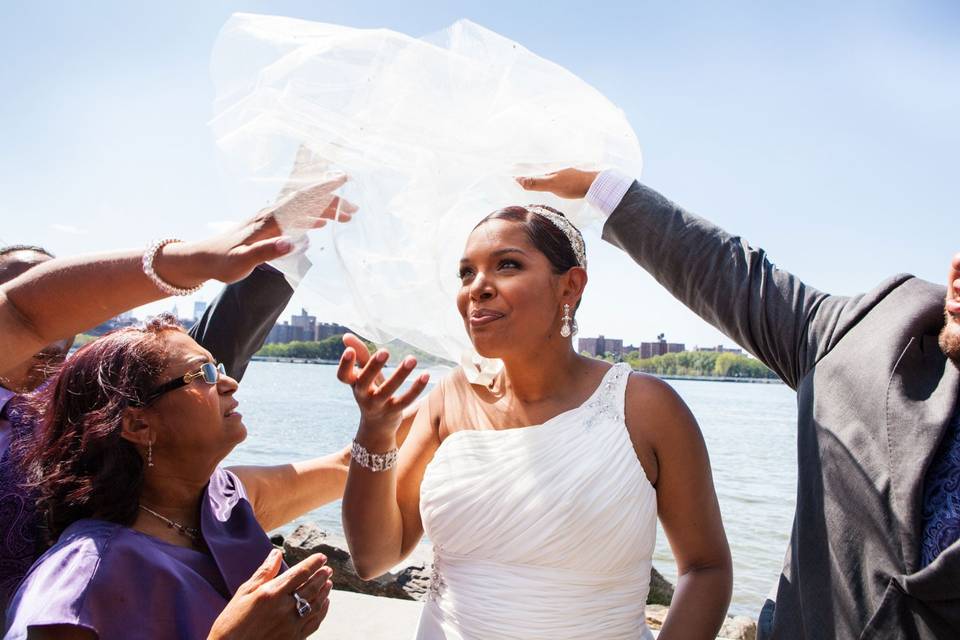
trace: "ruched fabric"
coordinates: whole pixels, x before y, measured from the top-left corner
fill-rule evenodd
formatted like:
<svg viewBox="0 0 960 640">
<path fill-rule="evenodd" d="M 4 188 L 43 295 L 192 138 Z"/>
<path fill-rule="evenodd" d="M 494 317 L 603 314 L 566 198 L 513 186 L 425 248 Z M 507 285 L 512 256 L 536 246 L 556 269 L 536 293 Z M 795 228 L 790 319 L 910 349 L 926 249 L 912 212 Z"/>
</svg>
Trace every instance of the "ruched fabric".
<svg viewBox="0 0 960 640">
<path fill-rule="evenodd" d="M 644 617 L 656 533 L 657 497 L 637 457 L 624 422 L 624 402 L 629 366 L 616 365 L 607 372 L 597 390 L 585 403 L 540 425 L 502 430 L 461 430 L 447 436 L 427 468 L 421 486 L 421 513 L 425 531 L 434 544 L 435 570 L 430 596 L 421 616 L 417 639 L 472 639 L 652 638 Z"/>
</svg>

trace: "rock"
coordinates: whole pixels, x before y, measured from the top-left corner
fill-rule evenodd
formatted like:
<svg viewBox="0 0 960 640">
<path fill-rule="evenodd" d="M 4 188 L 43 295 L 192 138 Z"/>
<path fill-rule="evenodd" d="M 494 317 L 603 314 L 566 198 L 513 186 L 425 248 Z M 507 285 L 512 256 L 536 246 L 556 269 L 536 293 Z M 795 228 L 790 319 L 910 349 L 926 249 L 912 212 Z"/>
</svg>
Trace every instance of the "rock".
<svg viewBox="0 0 960 640">
<path fill-rule="evenodd" d="M 668 607 L 656 604 L 648 604 L 645 610 L 646 622 L 649 627 L 654 630 L 660 630 L 668 612 Z"/>
<path fill-rule="evenodd" d="M 757 629 L 755 621 L 745 616 L 727 617 L 718 634 L 718 640 L 756 640 Z M 669 612 L 669 608 L 661 605 L 648 605 L 645 610 L 647 625 L 653 630 L 660 630 Z"/>
<path fill-rule="evenodd" d="M 429 591 L 431 578 L 432 568 L 431 564 L 422 563 L 420 564 L 408 566 L 397 574 L 397 581 L 406 594 L 415 600 L 422 601 L 426 601 Z"/>
<path fill-rule="evenodd" d="M 728 640 L 756 640 L 757 634 L 757 626 L 755 621 L 746 616 L 736 616 L 727 618 L 718 634 L 719 637 Z"/>
<path fill-rule="evenodd" d="M 414 600 L 412 596 L 405 591 L 399 580 L 400 576 L 391 572 L 368 581 L 362 580 L 357 574 L 349 554 L 346 543 L 343 539 L 333 538 L 315 524 L 305 524 L 297 527 L 292 534 L 283 541 L 284 557 L 288 565 L 296 564 L 314 553 L 323 553 L 327 558 L 327 563 L 334 571 L 332 579 L 335 589 L 367 594 L 377 596 Z M 411 582 L 413 577 L 408 577 L 406 581 Z"/>
<path fill-rule="evenodd" d="M 647 599 L 648 604 L 669 606 L 672 600 L 674 593 L 674 588 L 655 568 L 651 567 L 651 571 L 650 586 Z"/>
</svg>

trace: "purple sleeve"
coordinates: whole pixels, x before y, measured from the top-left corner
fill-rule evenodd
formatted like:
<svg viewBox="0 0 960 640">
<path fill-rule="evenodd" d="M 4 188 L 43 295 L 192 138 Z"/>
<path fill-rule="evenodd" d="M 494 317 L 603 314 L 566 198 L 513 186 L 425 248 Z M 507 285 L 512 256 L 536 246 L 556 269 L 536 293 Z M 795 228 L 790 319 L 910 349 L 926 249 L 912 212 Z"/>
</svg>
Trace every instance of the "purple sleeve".
<svg viewBox="0 0 960 640">
<path fill-rule="evenodd" d="M 109 538 L 79 538 L 65 544 L 55 546 L 36 563 L 12 599 L 6 615 L 6 639 L 26 638 L 28 627 L 51 625 L 75 625 L 97 632 L 86 613 L 84 603 L 93 578 L 99 568 L 102 548 L 109 543 Z"/>
</svg>

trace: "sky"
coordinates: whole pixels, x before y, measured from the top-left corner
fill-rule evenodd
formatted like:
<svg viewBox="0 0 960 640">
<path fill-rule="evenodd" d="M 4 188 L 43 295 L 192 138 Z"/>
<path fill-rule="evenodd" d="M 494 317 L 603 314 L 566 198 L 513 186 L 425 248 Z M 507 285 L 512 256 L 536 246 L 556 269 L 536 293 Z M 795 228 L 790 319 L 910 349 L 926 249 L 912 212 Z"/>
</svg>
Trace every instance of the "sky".
<svg viewBox="0 0 960 640">
<path fill-rule="evenodd" d="M 214 232 L 210 221 L 243 219 L 261 204 L 240 201 L 237 176 L 227 169 L 209 128 L 214 96 L 209 70 L 210 53 L 222 25 L 233 12 L 276 14 L 366 28 L 385 27 L 416 36 L 432 33 L 463 17 L 470 19 L 571 70 L 622 108 L 637 134 L 644 154 L 643 183 L 767 251 L 775 262 L 821 290 L 845 295 L 867 290 L 892 274 L 906 272 L 940 283 L 960 240 L 954 230 L 960 215 L 960 6 L 957 2 L 591 2 L 386 2 L 350 1 L 57 2 L 9 0 L 0 6 L 0 203 L 0 243 L 39 243 L 59 255 L 142 246 L 157 237 L 201 238 Z M 624 255 L 588 234 L 591 283 L 578 318 L 582 336 L 602 334 L 636 343 L 665 332 L 667 339 L 698 346 L 733 343 L 683 307 Z M 199 295 L 211 299 L 219 286 L 210 284 Z M 179 300 L 179 311 L 188 316 L 193 302 Z M 164 300 L 148 310 L 169 309 L 174 302 Z"/>
</svg>

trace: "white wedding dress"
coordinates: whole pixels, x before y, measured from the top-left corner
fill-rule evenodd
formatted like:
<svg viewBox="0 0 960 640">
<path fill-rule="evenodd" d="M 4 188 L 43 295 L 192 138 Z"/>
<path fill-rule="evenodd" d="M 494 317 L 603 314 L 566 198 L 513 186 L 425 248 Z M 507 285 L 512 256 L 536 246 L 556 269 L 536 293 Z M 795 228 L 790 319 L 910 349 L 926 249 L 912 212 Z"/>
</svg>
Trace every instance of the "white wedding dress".
<svg viewBox="0 0 960 640">
<path fill-rule="evenodd" d="M 430 595 L 421 615 L 417 639 L 499 640 L 653 638 L 644 618 L 656 533 L 657 497 L 637 457 L 624 422 L 624 401 L 629 367 L 623 364 L 612 367 L 588 401 L 537 426 L 499 430 L 461 430 L 448 435 L 424 473 L 421 489 L 421 512 L 424 528 L 434 546 L 434 572 Z"/>
</svg>

